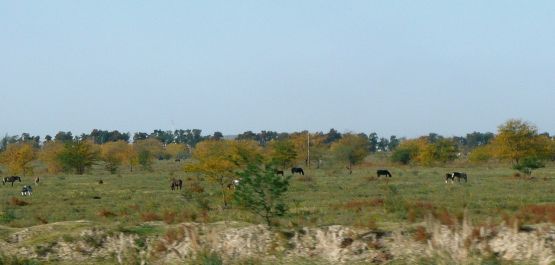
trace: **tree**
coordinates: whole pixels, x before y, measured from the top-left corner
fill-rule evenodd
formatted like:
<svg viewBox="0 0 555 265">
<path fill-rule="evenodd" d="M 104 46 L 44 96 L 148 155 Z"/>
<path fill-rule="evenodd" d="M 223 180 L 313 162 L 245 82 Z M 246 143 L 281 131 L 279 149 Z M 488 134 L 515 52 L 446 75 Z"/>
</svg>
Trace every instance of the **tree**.
<svg viewBox="0 0 555 265">
<path fill-rule="evenodd" d="M 336 130 L 332 128 L 326 135 L 326 139 L 325 142 L 326 144 L 330 144 L 340 139 L 341 139 L 342 135 Z"/>
<path fill-rule="evenodd" d="M 386 138 L 381 137 L 379 141 L 377 146 L 380 151 L 384 152 L 388 151 L 389 142 L 390 141 Z"/>
<path fill-rule="evenodd" d="M 492 142 L 492 149 L 494 157 L 503 160 L 507 160 L 511 161 L 513 165 L 519 164 L 521 159 L 528 157 L 534 157 L 541 160 L 547 159 L 550 155 L 551 149 L 553 145 L 553 141 L 549 138 L 543 135 L 539 135 L 536 127 L 528 122 L 512 119 L 499 126 L 497 135 Z"/>
<path fill-rule="evenodd" d="M 280 140 L 274 141 L 270 144 L 270 158 L 272 165 L 277 166 L 284 168 L 290 167 L 297 157 L 297 153 L 295 150 L 295 146 L 293 142 L 289 140 Z"/>
<path fill-rule="evenodd" d="M 395 135 L 391 135 L 393 136 L 390 136 L 388 147 L 387 147 L 389 151 L 393 151 L 400 143 L 400 141 Z"/>
<path fill-rule="evenodd" d="M 164 156 L 164 151 L 162 145 L 160 141 L 154 138 L 148 138 L 145 140 L 138 140 L 133 143 L 133 147 L 136 153 L 137 157 L 137 162 L 141 165 L 144 170 L 152 170 L 151 166 L 153 162 L 154 157 L 160 158 Z"/>
<path fill-rule="evenodd" d="M 341 139 L 335 142 L 331 145 L 331 150 L 335 157 L 339 160 L 348 162 L 349 174 L 352 174 L 352 166 L 361 162 L 369 154 L 368 147 L 368 140 L 358 135 L 350 134 L 344 134 Z"/>
<path fill-rule="evenodd" d="M 177 159 L 184 159 L 188 157 L 189 155 L 189 149 L 186 144 L 178 143 L 171 143 L 166 146 L 166 151 L 172 158 Z"/>
<path fill-rule="evenodd" d="M 434 142 L 430 142 L 429 137 L 427 142 L 420 150 L 418 157 L 420 164 L 428 166 L 434 165 L 436 162 L 443 163 L 456 159 L 458 151 L 458 146 L 453 140 L 449 139 L 441 138 L 437 138 Z"/>
<path fill-rule="evenodd" d="M 536 169 L 545 167 L 545 163 L 542 160 L 544 159 L 540 159 L 536 157 L 523 157 L 517 164 L 513 165 L 513 169 L 517 170 L 529 176 L 531 175 L 532 171 Z"/>
<path fill-rule="evenodd" d="M 116 173 L 119 167 L 126 159 L 126 154 L 129 144 L 125 141 L 122 140 L 114 142 L 107 142 L 100 146 L 100 157 L 105 163 L 105 168 L 112 174 Z"/>
<path fill-rule="evenodd" d="M 68 142 L 73 140 L 73 137 L 71 132 L 70 131 L 66 132 L 60 131 L 55 135 L 54 139 L 55 141 L 64 142 Z"/>
<path fill-rule="evenodd" d="M 251 211 L 253 213 L 263 218 L 268 226 L 272 226 L 275 217 L 282 216 L 286 213 L 287 209 L 286 205 L 283 201 L 283 197 L 288 189 L 290 176 L 286 177 L 281 177 L 277 175 L 274 168 L 267 166 L 263 169 L 257 164 L 249 164 L 245 170 L 239 173 L 241 180 L 240 184 L 236 189 L 234 196 L 235 201 L 240 205 Z"/>
<path fill-rule="evenodd" d="M 24 177 L 28 173 L 32 173 L 32 167 L 28 164 L 36 158 L 37 153 L 32 143 L 25 143 L 9 144 L 6 149 L 1 155 L 0 160 L 3 164 L 6 164 L 9 170 L 13 174 L 23 174 Z"/>
<path fill-rule="evenodd" d="M 379 138 L 377 134 L 378 133 L 373 132 L 371 133 L 370 133 L 368 137 L 369 141 L 369 150 L 371 153 L 375 153 L 378 149 L 378 144 Z"/>
<path fill-rule="evenodd" d="M 419 155 L 421 151 L 428 143 L 425 138 L 421 138 L 417 139 L 413 139 L 407 140 L 402 141 L 399 145 L 393 152 L 391 159 L 393 162 L 397 162 L 405 165 L 411 162 L 418 162 Z"/>
<path fill-rule="evenodd" d="M 199 143 L 194 150 L 192 157 L 195 163 L 187 164 L 185 167 L 185 172 L 200 173 L 210 181 L 217 184 L 221 191 L 223 207 L 227 209 L 228 203 L 228 197 L 226 193 L 227 185 L 232 182 L 236 174 L 235 170 L 239 167 L 238 162 L 234 161 L 234 141 L 222 140 L 208 140 Z"/>
<path fill-rule="evenodd" d="M 43 146 L 39 153 L 38 157 L 46 166 L 49 173 L 53 174 L 61 172 L 63 170 L 63 166 L 60 161 L 59 154 L 64 150 L 64 144 L 60 142 L 48 141 Z"/>
<path fill-rule="evenodd" d="M 66 171 L 73 170 L 76 174 L 80 175 L 84 174 L 85 170 L 93 166 L 98 159 L 98 152 L 91 143 L 81 140 L 74 141 L 69 141 L 65 143 L 63 149 L 58 156 L 58 158 L 62 166 Z"/>
</svg>

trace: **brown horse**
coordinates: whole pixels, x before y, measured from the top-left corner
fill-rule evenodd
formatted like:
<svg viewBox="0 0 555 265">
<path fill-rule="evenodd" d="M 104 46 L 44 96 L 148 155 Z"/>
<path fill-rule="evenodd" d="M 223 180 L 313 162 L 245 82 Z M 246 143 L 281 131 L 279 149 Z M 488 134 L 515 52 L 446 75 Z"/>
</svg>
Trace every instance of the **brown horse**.
<svg viewBox="0 0 555 265">
<path fill-rule="evenodd" d="M 172 179 L 171 185 L 171 189 L 172 191 L 175 190 L 179 189 L 180 190 L 182 189 L 183 181 L 180 179 L 174 179 L 176 178 Z"/>
</svg>

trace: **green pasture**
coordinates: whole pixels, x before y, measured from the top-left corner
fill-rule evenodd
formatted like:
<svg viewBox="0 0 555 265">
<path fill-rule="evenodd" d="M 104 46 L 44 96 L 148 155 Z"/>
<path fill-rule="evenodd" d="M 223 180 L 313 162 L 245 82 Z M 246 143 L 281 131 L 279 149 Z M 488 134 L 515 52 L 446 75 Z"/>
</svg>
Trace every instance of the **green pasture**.
<svg viewBox="0 0 555 265">
<path fill-rule="evenodd" d="M 506 165 L 465 167 L 438 167 L 426 168 L 406 166 L 379 166 L 369 160 L 364 165 L 356 167 L 352 175 L 340 165 L 324 165 L 321 169 L 305 168 L 306 176 L 293 175 L 287 198 L 290 213 L 279 220 L 280 225 L 288 227 L 303 226 L 316 226 L 337 224 L 366 227 L 388 227 L 424 221 L 427 216 L 434 216 L 448 223 L 460 220 L 465 213 L 473 221 L 479 223 L 493 222 L 498 223 L 516 216 L 523 217 L 523 210 L 530 205 L 543 205 L 555 202 L 555 166 L 551 163 L 545 168 L 534 172 L 534 178 L 514 177 L 515 171 Z M 23 177 L 23 183 L 16 182 L 13 188 L 8 184 L 0 187 L 0 225 L 8 227 L 25 227 L 46 223 L 77 220 L 86 220 L 107 225 L 115 225 L 135 229 L 147 221 L 163 221 L 167 223 L 193 222 L 212 222 L 229 220 L 262 223 L 260 219 L 232 204 L 229 208 L 223 209 L 219 187 L 195 175 L 186 175 L 182 169 L 183 164 L 172 161 L 157 161 L 152 172 L 137 170 L 131 172 L 123 167 L 118 174 L 109 174 L 100 164 L 84 175 L 59 174 L 55 175 L 41 175 L 41 184 L 35 187 L 32 197 L 23 197 L 20 193 L 22 185 L 33 184 L 33 176 Z M 444 173 L 454 170 L 468 172 L 469 183 L 443 183 Z M 180 191 L 170 191 L 170 179 L 174 177 L 182 178 L 186 187 Z M 388 168 L 393 174 L 392 179 L 376 178 L 375 171 L 379 168 Z M 541 222 L 541 218 L 525 218 L 521 222 Z M 196 181 L 197 189 L 190 188 Z M 202 187 L 203 192 L 199 192 L 198 186 Z M 226 195 L 232 196 L 230 189 Z M 97 183 L 102 178 L 103 184 Z"/>
</svg>

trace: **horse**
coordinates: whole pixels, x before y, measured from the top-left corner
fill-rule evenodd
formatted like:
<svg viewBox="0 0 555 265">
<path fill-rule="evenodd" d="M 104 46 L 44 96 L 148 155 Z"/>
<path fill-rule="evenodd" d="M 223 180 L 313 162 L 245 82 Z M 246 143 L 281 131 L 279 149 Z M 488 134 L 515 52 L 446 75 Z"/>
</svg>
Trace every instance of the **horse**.
<svg viewBox="0 0 555 265">
<path fill-rule="evenodd" d="M 461 183 L 461 178 L 465 180 L 465 184 L 468 180 L 468 178 L 466 173 L 462 172 L 453 172 L 451 173 L 447 173 L 445 176 L 445 182 L 446 184 L 449 180 L 453 183 L 455 179 L 456 177 L 459 183 L 460 181 Z"/>
<path fill-rule="evenodd" d="M 457 177 L 458 182 L 461 182 L 461 178 L 465 180 L 465 183 L 468 182 L 468 178 L 466 173 L 462 172 L 454 172 L 452 173 L 453 177 L 453 181 L 455 177 L 456 179 Z"/>
<path fill-rule="evenodd" d="M 446 173 L 445 176 L 445 183 L 448 183 L 449 179 L 452 183 L 454 181 L 454 177 L 452 173 Z"/>
<path fill-rule="evenodd" d="M 6 182 L 11 182 L 11 186 L 13 186 L 13 185 L 16 180 L 20 180 L 18 181 L 21 182 L 21 177 L 17 176 L 9 176 L 11 177 L 7 177 L 3 178 L 3 184 L 4 186 Z"/>
<path fill-rule="evenodd" d="M 227 186 L 227 188 L 231 190 L 231 189 L 235 189 L 238 185 L 239 187 L 240 181 L 239 179 L 233 179 L 231 184 L 230 182 Z"/>
<path fill-rule="evenodd" d="M 282 170 L 275 170 L 275 174 L 278 175 L 284 176 L 284 171 Z"/>
<path fill-rule="evenodd" d="M 179 189 L 180 190 L 182 189 L 183 181 L 180 179 L 172 179 L 171 185 L 171 189 L 172 191 L 175 190 Z"/>
<path fill-rule="evenodd" d="M 22 187 L 21 195 L 24 196 L 31 196 L 32 192 L 32 187 L 30 185 L 26 185 Z"/>
<path fill-rule="evenodd" d="M 379 178 L 381 176 L 392 177 L 392 175 L 388 170 L 384 169 L 378 169 L 377 172 L 377 177 Z"/>
<path fill-rule="evenodd" d="M 294 176 L 295 173 L 300 173 L 298 174 L 304 175 L 304 172 L 302 168 L 298 167 L 293 167 L 292 169 L 291 167 L 291 172 Z"/>
</svg>

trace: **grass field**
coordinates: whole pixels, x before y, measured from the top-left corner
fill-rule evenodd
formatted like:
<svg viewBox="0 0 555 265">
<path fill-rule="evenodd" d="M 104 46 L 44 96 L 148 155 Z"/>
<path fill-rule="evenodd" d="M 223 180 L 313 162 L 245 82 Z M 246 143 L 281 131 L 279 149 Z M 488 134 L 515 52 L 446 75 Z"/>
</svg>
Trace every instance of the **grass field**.
<svg viewBox="0 0 555 265">
<path fill-rule="evenodd" d="M 545 168 L 534 172 L 535 179 L 513 177 L 515 172 L 505 165 L 490 167 L 437 167 L 429 168 L 388 166 L 394 177 L 388 179 L 375 177 L 375 170 L 384 166 L 375 166 L 378 162 L 368 161 L 364 165 L 357 167 L 351 175 L 339 166 L 329 165 L 320 169 L 308 169 L 305 176 L 294 175 L 287 198 L 290 211 L 289 215 L 279 220 L 282 226 L 316 226 L 337 224 L 365 227 L 387 227 L 422 221 L 430 214 L 447 224 L 461 220 L 466 209 L 469 218 L 477 223 L 511 221 L 518 217 L 521 222 L 555 222 L 549 211 L 555 201 L 555 166 L 551 164 Z M 32 183 L 32 177 L 24 177 L 22 183 L 16 182 L 14 187 L 7 185 L 0 187 L 1 212 L 0 224 L 13 227 L 25 227 L 46 223 L 75 220 L 87 220 L 109 225 L 115 224 L 132 227 L 147 221 L 159 220 L 169 223 L 192 221 L 199 222 L 212 222 L 230 220 L 258 223 L 263 221 L 247 212 L 233 206 L 229 209 L 221 210 L 221 194 L 215 185 L 206 181 L 195 182 L 205 190 L 198 194 L 198 188 L 190 188 L 197 176 L 187 176 L 182 170 L 183 164 L 170 161 L 157 161 L 153 172 L 141 171 L 129 172 L 123 168 L 119 174 L 110 175 L 99 165 L 86 175 L 72 175 L 62 174 L 51 176 L 44 175 L 39 186 L 35 186 L 32 197 L 23 197 L 19 194 L 22 185 Z M 469 183 L 444 183 L 442 176 L 452 170 L 466 171 L 469 177 Z M 170 179 L 175 176 L 185 180 L 185 188 L 181 191 L 170 191 Z M 105 184 L 97 184 L 101 178 Z"/>
</svg>

